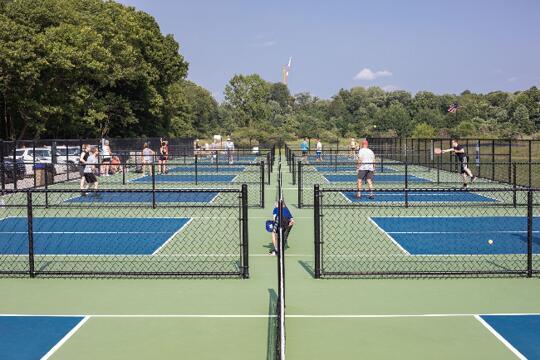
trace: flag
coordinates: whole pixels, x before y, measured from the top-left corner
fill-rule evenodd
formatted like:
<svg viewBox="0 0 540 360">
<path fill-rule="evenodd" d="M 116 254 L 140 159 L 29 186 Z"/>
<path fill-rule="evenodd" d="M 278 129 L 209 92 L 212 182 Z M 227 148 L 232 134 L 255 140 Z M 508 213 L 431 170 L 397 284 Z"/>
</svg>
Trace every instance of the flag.
<svg viewBox="0 0 540 360">
<path fill-rule="evenodd" d="M 456 103 L 454 103 L 450 105 L 447 111 L 451 113 L 456 113 L 459 107 L 460 106 Z"/>
</svg>

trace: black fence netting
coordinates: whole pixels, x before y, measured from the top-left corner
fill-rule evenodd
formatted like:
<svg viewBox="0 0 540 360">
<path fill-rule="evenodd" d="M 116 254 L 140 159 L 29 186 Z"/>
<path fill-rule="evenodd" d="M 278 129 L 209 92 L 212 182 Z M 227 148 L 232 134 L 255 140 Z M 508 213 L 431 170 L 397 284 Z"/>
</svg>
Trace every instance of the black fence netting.
<svg viewBox="0 0 540 360">
<path fill-rule="evenodd" d="M 264 207 L 264 187 L 270 180 L 270 164 L 264 161 L 256 162 L 223 163 L 213 162 L 195 157 L 193 161 L 187 163 L 170 160 L 164 163 L 149 162 L 145 163 L 114 161 L 110 162 L 100 161 L 94 165 L 90 172 L 97 176 L 99 188 L 111 190 L 140 189 L 154 190 L 191 188 L 212 189 L 218 188 L 236 189 L 242 184 L 248 184 L 249 198 L 249 206 Z M 63 163 L 51 164 L 37 163 L 21 165 L 27 167 L 26 174 L 21 176 L 15 182 L 11 180 L 14 174 L 11 170 L 1 171 L 2 191 L 28 189 L 77 189 L 85 185 L 84 176 L 85 166 Z"/>
<path fill-rule="evenodd" d="M 353 188 L 321 188 L 316 184 L 313 191 L 314 215 L 315 277 L 384 276 L 487 276 L 504 275 L 531 276 L 540 272 L 540 219 L 536 215 L 540 202 L 540 191 L 533 189 L 496 189 L 485 188 L 472 190 L 450 189 L 381 189 L 360 194 Z"/>
<path fill-rule="evenodd" d="M 245 278 L 249 277 L 248 252 L 248 193 L 247 184 L 236 188 L 155 190 L 131 189 L 89 191 L 82 193 L 78 190 L 6 190 L 0 198 L 0 275 L 9 276 L 180 276 L 207 277 L 236 276 Z"/>
</svg>

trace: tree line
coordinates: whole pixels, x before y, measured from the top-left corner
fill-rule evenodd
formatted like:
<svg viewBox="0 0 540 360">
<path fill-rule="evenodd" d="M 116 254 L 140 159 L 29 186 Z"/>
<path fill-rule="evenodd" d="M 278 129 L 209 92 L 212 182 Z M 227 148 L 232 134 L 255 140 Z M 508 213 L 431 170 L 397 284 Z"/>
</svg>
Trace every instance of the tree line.
<svg viewBox="0 0 540 360">
<path fill-rule="evenodd" d="M 386 92 L 379 87 L 342 89 L 330 99 L 321 99 L 308 93 L 291 94 L 286 85 L 266 81 L 256 74 L 234 76 L 224 88 L 224 102 L 218 103 L 206 89 L 186 80 L 189 64 L 182 56 L 178 42 L 170 35 L 163 35 L 155 19 L 146 13 L 111 1 L 93 0 L 0 0 L 0 101 L 3 121 L 0 127 L 0 138 L 9 139 L 158 136 L 195 137 L 205 138 L 215 134 L 232 134 L 237 140 L 267 142 L 305 137 L 320 137 L 327 141 L 354 136 L 449 137 L 531 137 L 540 129 L 540 90 L 536 87 L 513 93 L 498 91 L 482 95 L 466 91 L 458 95 L 448 94 L 438 95 L 425 90 L 414 94 L 402 90 Z M 447 111 L 450 104 L 458 104 L 458 111 L 452 114 Z"/>
</svg>

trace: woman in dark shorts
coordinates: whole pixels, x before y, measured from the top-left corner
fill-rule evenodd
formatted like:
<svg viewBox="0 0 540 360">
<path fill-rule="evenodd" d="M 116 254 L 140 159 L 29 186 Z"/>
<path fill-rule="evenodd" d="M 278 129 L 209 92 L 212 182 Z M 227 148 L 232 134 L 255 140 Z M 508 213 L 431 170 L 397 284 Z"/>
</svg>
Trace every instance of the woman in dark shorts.
<svg viewBox="0 0 540 360">
<path fill-rule="evenodd" d="M 167 164 L 168 156 L 168 141 L 165 141 L 161 139 L 160 153 L 159 160 L 159 165 L 160 173 L 163 174 L 167 174 L 168 172 L 166 165 Z"/>
<path fill-rule="evenodd" d="M 93 184 L 94 190 L 98 190 L 98 182 L 97 178 L 95 174 L 96 166 L 98 163 L 98 148 L 92 148 L 88 157 L 86 161 L 86 165 L 84 169 L 84 177 L 87 184 L 85 190 L 89 188 L 89 186 Z M 83 196 L 87 194 L 83 190 Z M 97 193 L 94 195 L 99 196 Z"/>
</svg>

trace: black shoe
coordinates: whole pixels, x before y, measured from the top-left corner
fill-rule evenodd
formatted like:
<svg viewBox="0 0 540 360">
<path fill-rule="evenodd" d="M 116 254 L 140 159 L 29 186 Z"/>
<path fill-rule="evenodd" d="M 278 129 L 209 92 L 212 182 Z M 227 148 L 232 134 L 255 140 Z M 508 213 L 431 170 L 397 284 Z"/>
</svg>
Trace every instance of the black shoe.
<svg viewBox="0 0 540 360">
<path fill-rule="evenodd" d="M 462 186 L 462 189 L 468 189 L 468 185 L 464 183 Z"/>
</svg>

